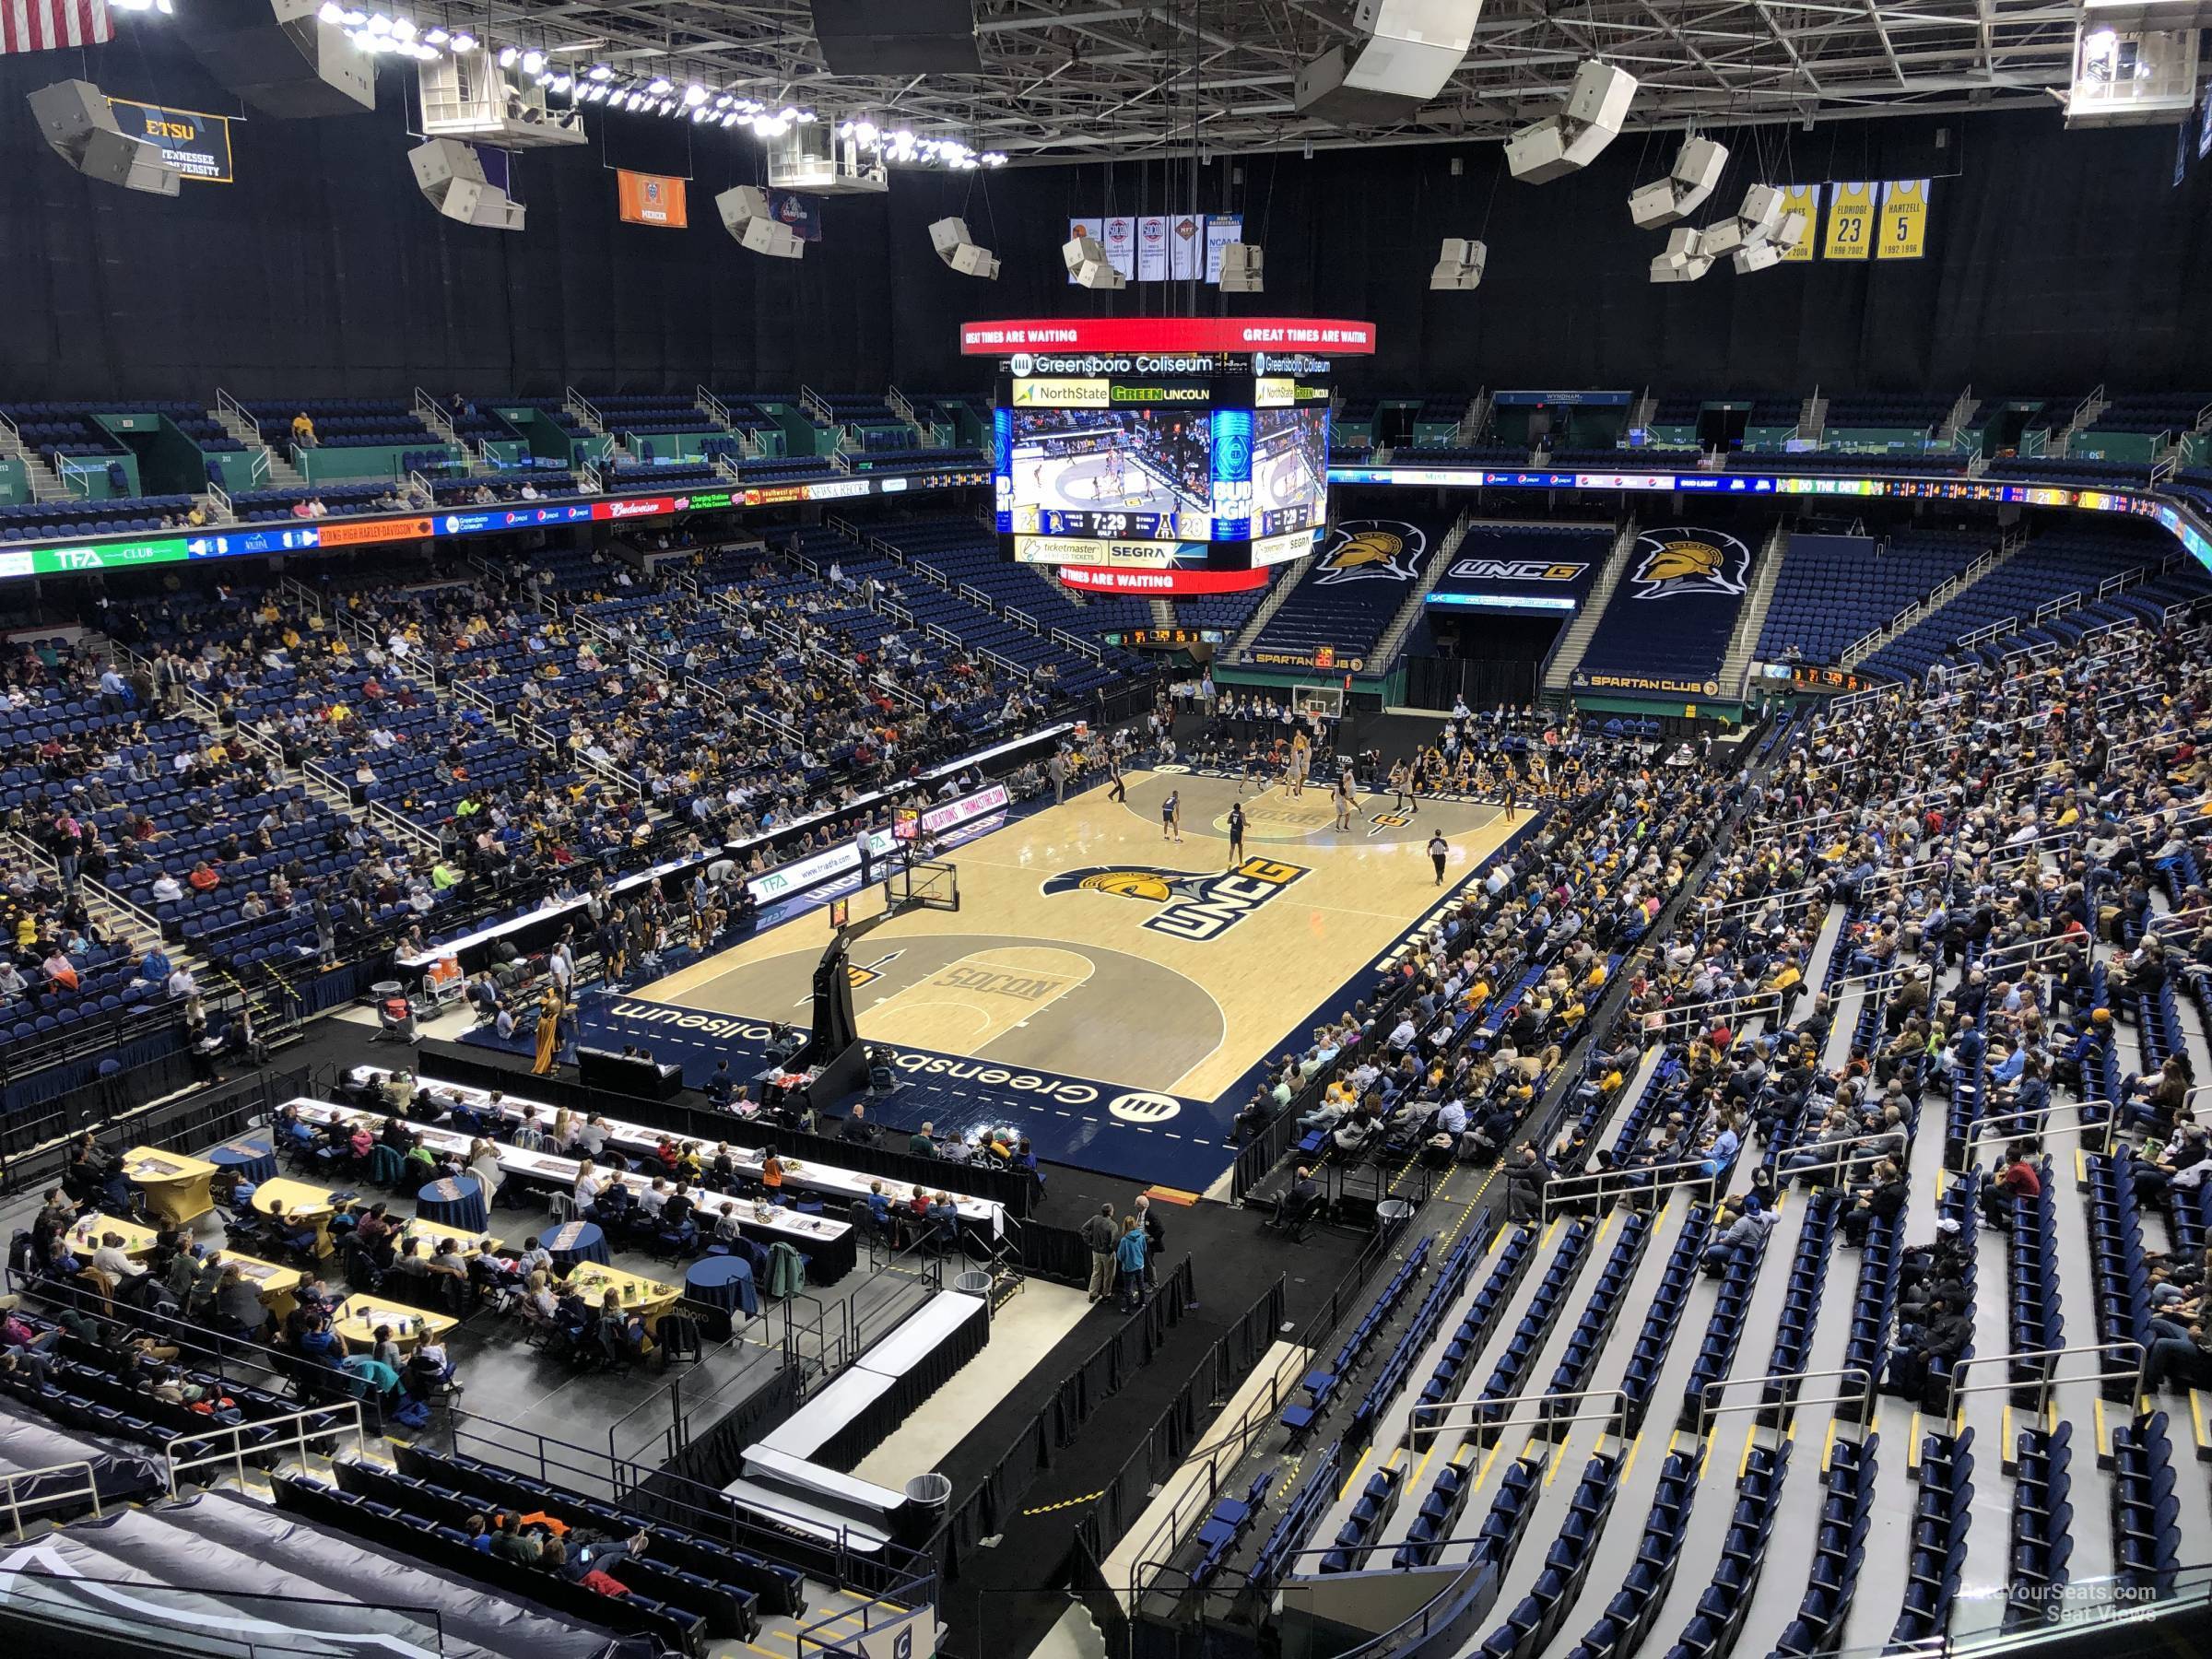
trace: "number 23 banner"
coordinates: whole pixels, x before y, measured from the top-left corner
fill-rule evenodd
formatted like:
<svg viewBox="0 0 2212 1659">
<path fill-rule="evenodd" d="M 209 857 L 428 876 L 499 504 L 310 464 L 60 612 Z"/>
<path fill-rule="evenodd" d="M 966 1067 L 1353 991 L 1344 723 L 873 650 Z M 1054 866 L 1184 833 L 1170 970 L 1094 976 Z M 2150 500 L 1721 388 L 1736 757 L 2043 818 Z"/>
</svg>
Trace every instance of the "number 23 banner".
<svg viewBox="0 0 2212 1659">
<path fill-rule="evenodd" d="M 1918 179 L 1888 182 L 1842 181 L 1828 184 L 1828 219 L 1821 255 L 1830 261 L 1913 260 L 1924 257 L 1931 180 Z"/>
</svg>

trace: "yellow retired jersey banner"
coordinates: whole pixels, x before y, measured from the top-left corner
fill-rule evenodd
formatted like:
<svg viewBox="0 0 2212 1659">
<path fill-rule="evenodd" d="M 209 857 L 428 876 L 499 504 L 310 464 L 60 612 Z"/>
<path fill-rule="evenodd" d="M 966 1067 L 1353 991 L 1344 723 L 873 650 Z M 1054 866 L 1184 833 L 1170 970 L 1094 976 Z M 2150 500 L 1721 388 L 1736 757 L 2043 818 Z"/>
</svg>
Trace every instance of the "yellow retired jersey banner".
<svg viewBox="0 0 2212 1659">
<path fill-rule="evenodd" d="M 1875 185 L 1870 182 L 1838 182 L 1829 184 L 1829 217 L 1823 246 L 1825 259 L 1864 261 L 1869 259 L 1875 227 Z"/>
<path fill-rule="evenodd" d="M 1794 212 L 1803 215 L 1806 222 L 1806 235 L 1797 245 L 1783 256 L 1784 263 L 1808 263 L 1813 261 L 1819 227 L 1818 204 L 1818 186 L 1812 184 L 1786 184 L 1782 187 L 1783 216 Z"/>
<path fill-rule="evenodd" d="M 1884 185 L 1877 257 L 1879 261 L 1918 259 L 1924 255 L 1930 181 L 1924 179 L 1888 182 Z"/>
</svg>

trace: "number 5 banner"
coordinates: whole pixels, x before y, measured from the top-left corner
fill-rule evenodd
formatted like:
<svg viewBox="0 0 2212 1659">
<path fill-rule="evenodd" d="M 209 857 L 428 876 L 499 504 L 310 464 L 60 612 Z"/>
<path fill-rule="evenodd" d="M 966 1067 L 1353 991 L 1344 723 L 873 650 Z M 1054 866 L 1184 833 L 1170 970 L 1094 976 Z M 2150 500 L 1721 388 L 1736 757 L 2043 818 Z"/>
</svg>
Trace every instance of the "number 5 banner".
<svg viewBox="0 0 2212 1659">
<path fill-rule="evenodd" d="M 1884 186 L 1877 257 L 1879 261 L 1921 259 L 1924 255 L 1930 182 L 1929 179 L 1888 182 Z"/>
</svg>

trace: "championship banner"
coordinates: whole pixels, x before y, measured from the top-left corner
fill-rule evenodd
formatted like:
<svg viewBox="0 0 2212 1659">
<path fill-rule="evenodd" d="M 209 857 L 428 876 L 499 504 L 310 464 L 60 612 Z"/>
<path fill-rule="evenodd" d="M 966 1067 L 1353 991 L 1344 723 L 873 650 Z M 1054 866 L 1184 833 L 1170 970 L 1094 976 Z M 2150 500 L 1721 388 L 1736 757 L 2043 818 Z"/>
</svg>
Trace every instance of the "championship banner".
<svg viewBox="0 0 2212 1659">
<path fill-rule="evenodd" d="M 1829 184 L 1829 218 L 1822 256 L 1830 261 L 1865 261 L 1869 259 L 1875 227 L 1875 184 L 1870 182 L 1835 182 Z"/>
<path fill-rule="evenodd" d="M 1137 280 L 1141 282 L 1161 282 L 1169 278 L 1170 260 L 1168 244 L 1170 219 L 1165 216 L 1144 216 L 1138 219 L 1137 242 Z"/>
<path fill-rule="evenodd" d="M 1885 182 L 1879 224 L 1879 241 L 1876 256 L 1877 260 L 1915 260 L 1924 256 L 1930 182 L 1926 178 Z"/>
<path fill-rule="evenodd" d="M 1109 216 L 1101 221 L 1100 242 L 1107 255 L 1109 265 L 1126 280 L 1135 280 L 1136 275 L 1137 220 L 1131 216 Z"/>
<path fill-rule="evenodd" d="M 1202 269 L 1204 250 L 1204 224 L 1198 216 L 1184 214 L 1171 217 L 1168 222 L 1169 239 L 1169 276 L 1172 281 L 1188 281 L 1196 277 Z"/>
<path fill-rule="evenodd" d="M 147 139 L 159 145 L 165 164 L 186 181 L 225 183 L 234 182 L 229 117 L 110 97 L 106 100 L 124 135 Z"/>
<path fill-rule="evenodd" d="M 1242 215 L 1177 215 L 1140 217 L 1073 217 L 1068 219 L 1068 240 L 1087 234 L 1102 246 L 1111 266 L 1127 280 L 1137 282 L 1184 281 L 1200 278 L 1210 284 L 1218 284 L 1224 247 L 1242 239 Z"/>
<path fill-rule="evenodd" d="M 1815 260 L 1815 249 L 1819 225 L 1818 204 L 1819 187 L 1815 184 L 1787 184 L 1780 186 L 1783 197 L 1783 211 L 1785 217 L 1792 212 L 1803 214 L 1807 232 L 1799 243 L 1783 255 L 1783 263 L 1809 263 Z"/>
<path fill-rule="evenodd" d="M 618 169 L 618 214 L 622 222 L 655 228 L 684 229 L 688 227 L 686 184 L 684 178 L 646 173 Z"/>
</svg>

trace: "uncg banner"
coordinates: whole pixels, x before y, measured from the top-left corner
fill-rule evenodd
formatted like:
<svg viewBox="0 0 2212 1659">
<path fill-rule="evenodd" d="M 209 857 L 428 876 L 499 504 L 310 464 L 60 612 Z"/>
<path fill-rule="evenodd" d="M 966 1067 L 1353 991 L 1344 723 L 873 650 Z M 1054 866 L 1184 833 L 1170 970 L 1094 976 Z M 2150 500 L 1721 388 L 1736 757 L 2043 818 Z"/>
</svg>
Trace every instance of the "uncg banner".
<svg viewBox="0 0 2212 1659">
<path fill-rule="evenodd" d="M 1598 559 L 1583 547 L 1564 547 L 1555 549 L 1487 549 L 1463 553 L 1452 560 L 1426 599 L 1430 607 L 1490 613 L 1523 611 L 1567 615 L 1577 611 L 1594 583 Z M 1601 557 L 1607 543 L 1600 539 L 1595 553 Z"/>
<path fill-rule="evenodd" d="M 229 184 L 234 181 L 229 117 L 110 97 L 107 101 L 122 134 L 159 144 L 166 165 L 186 181 Z"/>
</svg>

